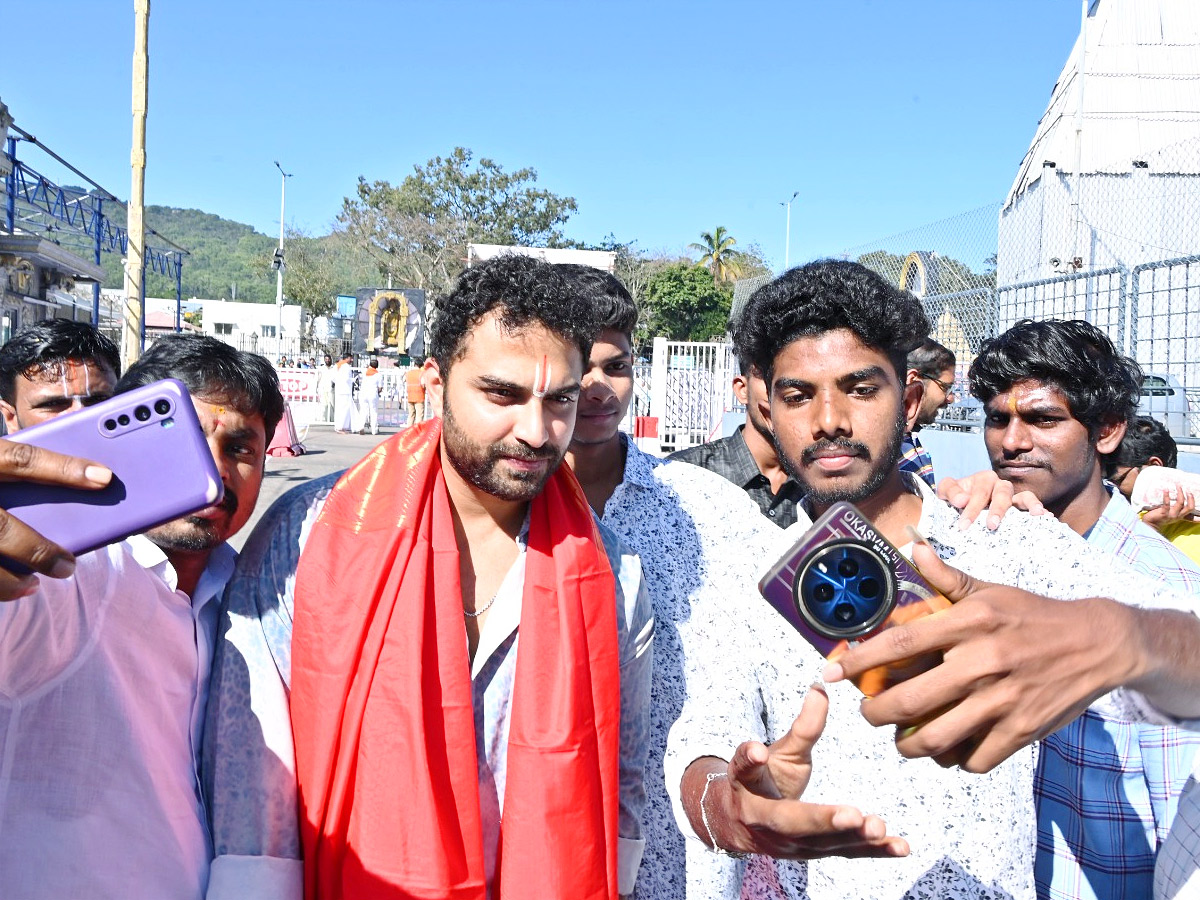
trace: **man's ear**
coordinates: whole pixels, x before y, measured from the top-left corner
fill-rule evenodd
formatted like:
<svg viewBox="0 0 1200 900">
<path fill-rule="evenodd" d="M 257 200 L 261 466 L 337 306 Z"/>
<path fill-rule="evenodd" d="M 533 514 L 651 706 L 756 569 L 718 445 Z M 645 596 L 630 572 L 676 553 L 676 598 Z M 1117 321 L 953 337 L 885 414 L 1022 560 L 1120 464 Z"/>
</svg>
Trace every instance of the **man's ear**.
<svg viewBox="0 0 1200 900">
<path fill-rule="evenodd" d="M 911 368 L 907 370 L 905 378 L 905 386 L 915 382 L 918 383 L 922 381 L 920 372 L 916 369 Z"/>
<path fill-rule="evenodd" d="M 909 377 L 903 387 L 903 400 L 906 425 L 906 430 L 911 432 L 918 416 L 923 398 L 925 386 L 923 380 L 918 376 L 914 380 L 911 376 L 915 373 L 910 369 Z"/>
<path fill-rule="evenodd" d="M 1126 433 L 1127 423 L 1124 419 L 1112 419 L 1101 423 L 1096 444 L 1096 452 L 1102 455 L 1111 454 L 1117 449 Z"/>
<path fill-rule="evenodd" d="M 432 358 L 428 358 L 424 363 L 421 380 L 426 389 L 433 416 L 441 418 L 443 414 L 443 406 L 445 386 L 445 382 L 437 362 Z"/>
<path fill-rule="evenodd" d="M 732 383 L 732 387 L 734 394 L 738 401 L 744 406 L 748 406 L 748 386 L 746 377 L 741 374 L 733 376 Z"/>
<path fill-rule="evenodd" d="M 1155 456 L 1151 456 L 1147 461 L 1146 465 L 1158 466 L 1162 467 L 1165 466 L 1165 462 L 1159 457 Z"/>
<path fill-rule="evenodd" d="M 20 429 L 15 408 L 6 401 L 0 399 L 0 415 L 2 415 L 7 434 L 14 433 Z"/>
</svg>

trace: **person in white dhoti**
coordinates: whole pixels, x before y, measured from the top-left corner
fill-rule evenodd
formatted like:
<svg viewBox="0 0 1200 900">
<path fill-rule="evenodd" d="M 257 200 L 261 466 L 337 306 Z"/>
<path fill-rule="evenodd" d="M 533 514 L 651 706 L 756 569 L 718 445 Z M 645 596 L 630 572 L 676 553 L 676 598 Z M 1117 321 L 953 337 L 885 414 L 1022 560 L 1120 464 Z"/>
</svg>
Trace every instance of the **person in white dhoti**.
<svg viewBox="0 0 1200 900">
<path fill-rule="evenodd" d="M 359 396 L 359 407 L 363 414 L 362 432 L 369 427 L 372 434 L 378 434 L 378 406 L 382 385 L 382 377 L 378 369 L 378 358 L 371 358 L 367 368 L 360 379 Z"/>
<path fill-rule="evenodd" d="M 332 378 L 334 398 L 334 429 L 336 433 L 349 433 L 352 429 L 353 399 L 353 379 L 354 375 L 351 363 L 351 358 L 348 354 L 335 365 Z"/>
</svg>

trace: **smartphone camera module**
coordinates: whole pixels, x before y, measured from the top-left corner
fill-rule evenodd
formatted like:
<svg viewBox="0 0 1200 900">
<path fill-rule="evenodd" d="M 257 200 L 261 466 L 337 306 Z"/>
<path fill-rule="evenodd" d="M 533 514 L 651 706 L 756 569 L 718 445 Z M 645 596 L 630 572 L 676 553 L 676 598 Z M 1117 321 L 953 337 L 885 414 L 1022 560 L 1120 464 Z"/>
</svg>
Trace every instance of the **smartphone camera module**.
<svg viewBox="0 0 1200 900">
<path fill-rule="evenodd" d="M 161 416 L 165 416 L 169 414 L 172 408 L 170 402 L 164 398 L 160 398 L 154 402 L 154 409 L 157 414 Z"/>
<path fill-rule="evenodd" d="M 891 612 L 895 602 L 896 588 L 895 576 L 890 566 L 866 543 L 854 540 L 838 540 L 819 546 L 801 563 L 794 585 L 794 598 L 798 612 L 808 625 L 819 634 L 831 640 L 852 639 L 866 634 L 881 624 Z"/>
<path fill-rule="evenodd" d="M 117 422 L 111 418 L 104 421 L 104 426 L 105 430 L 110 432 L 115 430 L 117 427 Z"/>
<path fill-rule="evenodd" d="M 127 427 L 130 423 L 130 418 L 127 414 L 121 413 L 117 418 L 118 423 L 122 427 Z"/>
<path fill-rule="evenodd" d="M 136 407 L 134 414 L 137 420 L 144 423 L 150 419 L 151 413 L 149 407 L 142 405 Z"/>
</svg>

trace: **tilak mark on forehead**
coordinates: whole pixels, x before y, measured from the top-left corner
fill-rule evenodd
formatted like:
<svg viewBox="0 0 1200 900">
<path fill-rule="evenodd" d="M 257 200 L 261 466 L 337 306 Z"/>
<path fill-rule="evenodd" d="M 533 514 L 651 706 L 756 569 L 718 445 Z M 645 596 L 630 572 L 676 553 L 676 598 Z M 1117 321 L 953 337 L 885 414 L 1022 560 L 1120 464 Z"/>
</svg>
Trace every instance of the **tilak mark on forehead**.
<svg viewBox="0 0 1200 900">
<path fill-rule="evenodd" d="M 552 368 L 546 355 L 543 355 L 543 359 L 535 368 L 532 390 L 532 395 L 537 398 L 544 398 L 548 391 L 551 379 Z"/>
<path fill-rule="evenodd" d="M 91 397 L 89 365 L 79 364 L 72 360 L 64 360 L 60 367 L 60 376 L 64 399 L 85 401 Z M 82 394 L 72 394 L 68 379 L 69 372 L 76 368 L 82 370 L 84 381 L 84 390 Z"/>
</svg>

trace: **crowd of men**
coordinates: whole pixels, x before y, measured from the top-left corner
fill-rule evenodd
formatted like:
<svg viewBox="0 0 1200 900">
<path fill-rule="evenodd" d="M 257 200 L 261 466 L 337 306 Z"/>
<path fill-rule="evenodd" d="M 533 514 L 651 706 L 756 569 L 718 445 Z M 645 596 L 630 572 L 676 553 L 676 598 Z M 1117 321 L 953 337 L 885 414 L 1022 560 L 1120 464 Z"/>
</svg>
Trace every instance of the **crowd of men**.
<svg viewBox="0 0 1200 900">
<path fill-rule="evenodd" d="M 226 490 L 221 503 L 77 559 L 0 510 L 0 796 L 0 896 L 7 898 L 607 898 L 1173 898 L 1200 895 L 1200 798 L 1192 778 L 1200 736 L 1200 567 L 1167 538 L 1195 505 L 1184 493 L 1143 522 L 1125 500 L 1139 467 L 1176 461 L 1136 412 L 1142 372 L 1087 322 L 1024 321 L 980 347 L 966 378 L 980 402 L 991 471 L 934 484 L 933 461 L 917 436 L 958 391 L 955 355 L 934 342 L 919 300 L 854 262 L 819 261 L 793 269 L 756 291 L 731 326 L 747 423 L 732 436 L 664 459 L 645 453 L 619 429 L 632 401 L 635 304 L 617 278 L 596 270 L 504 255 L 465 271 L 439 304 L 418 389 L 434 415 L 387 439 L 351 469 L 297 486 L 266 511 L 238 556 L 226 543 L 253 513 L 283 398 L 267 360 L 197 335 L 161 339 L 122 375 L 115 347 L 87 325 L 48 320 L 0 347 L 0 410 L 10 433 L 166 376 L 187 384 Z M 890 628 L 828 662 L 757 593 L 758 577 L 837 501 L 850 501 L 952 603 L 940 613 Z M 95 489 L 112 474 L 91 462 L 0 440 L 0 478 Z M 853 682 L 862 672 L 928 655 L 928 666 L 866 699 Z"/>
</svg>

